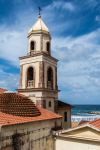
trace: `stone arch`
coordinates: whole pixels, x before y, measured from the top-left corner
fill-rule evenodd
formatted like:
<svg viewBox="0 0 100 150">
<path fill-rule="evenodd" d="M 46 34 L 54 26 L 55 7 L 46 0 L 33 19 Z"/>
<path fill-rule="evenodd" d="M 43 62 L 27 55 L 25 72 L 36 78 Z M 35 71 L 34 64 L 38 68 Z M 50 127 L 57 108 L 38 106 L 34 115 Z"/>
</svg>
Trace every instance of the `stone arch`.
<svg viewBox="0 0 100 150">
<path fill-rule="evenodd" d="M 54 79 L 53 74 L 53 69 L 50 67 L 48 67 L 47 72 L 47 88 L 52 89 L 53 89 L 53 79 L 54 81 L 53 77 Z"/>
<path fill-rule="evenodd" d="M 31 65 L 29 68 L 28 66 L 27 73 L 27 80 L 26 78 L 27 82 L 27 87 L 30 88 L 34 88 L 35 86 L 35 72 L 33 67 Z"/>
</svg>

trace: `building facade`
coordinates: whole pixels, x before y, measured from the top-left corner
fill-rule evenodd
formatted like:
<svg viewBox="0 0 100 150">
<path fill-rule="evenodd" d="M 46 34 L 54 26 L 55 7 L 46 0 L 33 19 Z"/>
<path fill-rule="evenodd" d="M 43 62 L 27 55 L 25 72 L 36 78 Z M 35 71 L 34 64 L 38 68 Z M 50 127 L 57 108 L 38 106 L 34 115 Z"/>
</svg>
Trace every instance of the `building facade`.
<svg viewBox="0 0 100 150">
<path fill-rule="evenodd" d="M 87 123 L 85 123 L 77 127 L 67 130 L 64 131 L 56 136 L 55 145 L 55 149 L 58 150 L 67 150 L 65 149 L 72 150 L 99 150 L 100 148 L 100 119 L 92 121 L 91 121 Z"/>
<path fill-rule="evenodd" d="M 29 31 L 28 34 L 28 46 L 27 55 L 22 57 L 20 57 L 20 85 L 18 89 L 18 92 L 27 96 L 37 105 L 47 109 L 54 112 L 59 113 L 61 112 L 62 115 L 64 116 L 66 112 L 66 114 L 69 119 L 66 119 L 69 121 L 69 125 L 64 127 L 70 127 L 71 117 L 71 106 L 69 105 L 68 104 L 69 108 L 65 104 L 65 109 L 62 109 L 62 111 L 63 112 L 57 110 L 59 110 L 58 98 L 58 94 L 57 75 L 57 62 L 58 60 L 51 55 L 51 36 L 49 30 L 43 21 L 41 16 L 39 14 L 37 21 Z"/>
<path fill-rule="evenodd" d="M 62 129 L 62 116 L 59 115 L 45 109 L 37 107 L 31 100 L 24 96 L 17 93 L 4 93 L 0 94 L 0 150 L 46 150 L 54 150 L 54 138 L 52 132 L 59 129 Z"/>
<path fill-rule="evenodd" d="M 55 104 L 58 98 L 57 78 L 57 59 L 51 56 L 51 36 L 48 29 L 44 23 L 41 17 L 42 16 L 39 16 L 37 21 L 33 27 L 30 30 L 28 34 L 28 48 L 27 55 L 23 57 L 20 57 L 20 68 L 21 72 L 20 81 L 20 88 L 17 90 L 21 93 L 22 93 L 27 96 L 30 97 L 31 100 L 37 104 L 54 112 L 55 110 Z"/>
</svg>

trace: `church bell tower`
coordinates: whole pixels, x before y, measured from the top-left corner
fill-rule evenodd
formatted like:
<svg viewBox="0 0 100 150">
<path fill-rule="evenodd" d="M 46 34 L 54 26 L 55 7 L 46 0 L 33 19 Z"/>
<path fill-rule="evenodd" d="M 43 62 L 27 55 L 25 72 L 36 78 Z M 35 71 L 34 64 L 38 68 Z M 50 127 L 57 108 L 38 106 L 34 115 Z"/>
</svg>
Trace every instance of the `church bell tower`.
<svg viewBox="0 0 100 150">
<path fill-rule="evenodd" d="M 57 103 L 58 97 L 57 77 L 57 59 L 53 58 L 51 54 L 51 36 L 49 30 L 45 24 L 41 16 L 39 14 L 37 21 L 29 31 L 28 34 L 28 46 L 27 55 L 19 58 L 20 60 L 20 85 L 18 91 L 18 92 L 23 94 L 26 96 L 27 96 L 34 102 L 38 105 L 52 111 L 55 111 L 56 101 Z"/>
</svg>

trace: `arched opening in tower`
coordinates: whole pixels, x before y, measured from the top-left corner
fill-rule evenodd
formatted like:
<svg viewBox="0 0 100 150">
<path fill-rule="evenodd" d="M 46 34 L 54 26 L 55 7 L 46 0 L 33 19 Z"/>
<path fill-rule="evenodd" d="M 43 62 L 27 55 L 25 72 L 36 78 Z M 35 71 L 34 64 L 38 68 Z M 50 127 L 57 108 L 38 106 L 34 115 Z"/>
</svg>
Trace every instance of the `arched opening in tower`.
<svg viewBox="0 0 100 150">
<path fill-rule="evenodd" d="M 50 54 L 50 42 L 47 42 L 46 45 L 47 52 Z"/>
<path fill-rule="evenodd" d="M 33 41 L 31 41 L 30 46 L 30 48 L 32 51 L 35 50 L 35 42 Z"/>
<path fill-rule="evenodd" d="M 33 83 L 35 82 L 34 79 L 34 71 L 33 67 L 29 67 L 27 71 L 27 87 L 34 87 L 35 84 Z"/>
<path fill-rule="evenodd" d="M 53 89 L 53 71 L 51 67 L 49 67 L 47 71 L 47 88 L 52 89 Z"/>
</svg>

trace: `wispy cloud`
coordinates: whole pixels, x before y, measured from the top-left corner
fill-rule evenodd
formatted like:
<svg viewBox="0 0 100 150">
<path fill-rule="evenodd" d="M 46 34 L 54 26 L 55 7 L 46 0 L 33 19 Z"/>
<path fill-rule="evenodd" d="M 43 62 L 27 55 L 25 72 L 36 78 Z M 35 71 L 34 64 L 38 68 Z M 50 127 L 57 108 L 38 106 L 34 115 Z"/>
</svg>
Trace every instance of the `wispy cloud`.
<svg viewBox="0 0 100 150">
<path fill-rule="evenodd" d="M 44 9 L 51 9 L 49 10 L 57 9 L 61 9 L 59 10 L 63 9 L 67 11 L 74 11 L 75 9 L 75 7 L 72 2 L 58 1 L 53 1 L 53 3 L 52 3 Z"/>
<path fill-rule="evenodd" d="M 0 66 L 0 87 L 7 88 L 9 90 L 16 90 L 17 86 L 18 88 L 19 74 L 16 74 L 8 73 L 3 70 L 2 66 Z"/>
<path fill-rule="evenodd" d="M 85 35 L 75 38 L 71 37 L 67 38 L 58 38 L 53 41 L 53 52 L 55 56 L 58 56 L 58 58 L 61 62 L 59 64 L 59 69 L 58 73 L 59 79 L 59 85 L 65 90 L 66 88 L 66 90 L 65 94 L 68 99 L 76 97 L 78 99 L 74 102 L 77 103 L 79 99 L 84 99 L 83 103 L 85 103 L 87 100 L 88 97 L 88 103 L 91 103 L 91 101 L 95 100 L 95 96 L 98 95 L 100 95 L 99 93 L 100 85 L 100 66 L 99 68 L 100 62 L 100 44 L 99 40 L 100 36 L 100 29 Z M 69 89 L 71 89 L 69 93 L 67 90 Z M 86 98 L 85 94 L 87 94 L 87 98 Z M 95 101 L 94 101 L 95 104 L 97 102 Z M 61 96 L 62 97 L 63 97 L 62 93 Z M 63 65 L 64 67 L 64 68 L 62 67 Z M 62 46 L 63 44 L 63 48 Z"/>
<path fill-rule="evenodd" d="M 95 19 L 99 24 L 100 22 L 100 15 L 97 15 L 95 18 Z"/>
<path fill-rule="evenodd" d="M 12 32 L 9 30 L 4 28 L 2 31 L 0 28 L 0 34 L 1 32 L 0 37 L 0 57 L 7 60 L 11 61 L 11 63 L 15 64 L 13 65 L 18 65 L 18 57 L 22 55 L 23 54 L 25 54 L 26 48 L 26 41 L 24 37 L 23 39 L 23 34 L 22 36 L 21 32 L 16 31 L 12 31 Z M 25 33 L 24 35 L 26 36 Z"/>
</svg>

